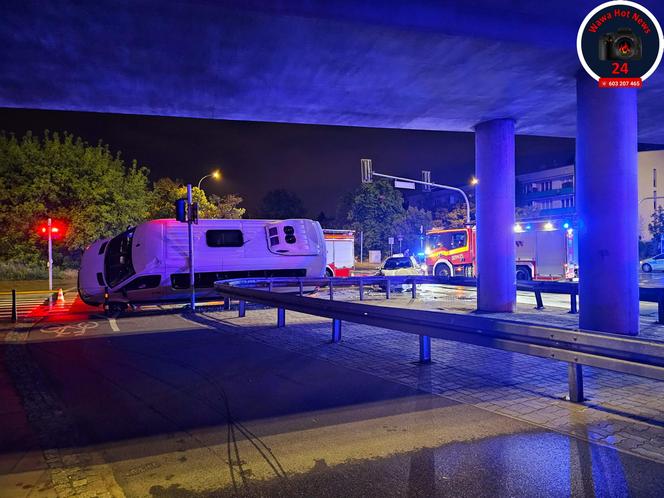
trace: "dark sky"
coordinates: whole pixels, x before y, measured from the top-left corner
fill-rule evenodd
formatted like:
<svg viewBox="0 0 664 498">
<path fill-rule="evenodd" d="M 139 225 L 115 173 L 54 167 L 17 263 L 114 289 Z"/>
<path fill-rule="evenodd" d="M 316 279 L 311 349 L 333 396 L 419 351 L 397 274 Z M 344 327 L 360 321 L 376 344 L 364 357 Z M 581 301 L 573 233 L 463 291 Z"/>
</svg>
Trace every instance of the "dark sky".
<svg viewBox="0 0 664 498">
<path fill-rule="evenodd" d="M 109 144 L 113 151 L 121 151 L 126 162 L 136 158 L 140 164 L 149 167 L 153 179 L 169 176 L 193 183 L 216 167 L 222 170 L 225 179 L 220 184 L 208 178 L 203 187 L 210 193 L 239 193 L 245 200 L 244 206 L 252 212 L 257 208 L 263 195 L 271 189 L 282 188 L 292 190 L 302 198 L 310 216 L 316 217 L 320 210 L 333 217 L 337 204 L 337 199 L 360 183 L 360 158 L 373 158 L 374 171 L 420 179 L 422 169 L 432 170 L 432 181 L 460 186 L 469 180 L 474 170 L 474 138 L 472 133 L 419 131 L 213 120 L 109 114 L 11 109 L 0 109 L 0 129 L 22 135 L 27 129 L 40 134 L 45 129 L 56 131 L 66 130 L 94 144 L 100 139 Z M 519 136 L 516 141 L 517 173 L 573 162 L 575 140 Z"/>
</svg>

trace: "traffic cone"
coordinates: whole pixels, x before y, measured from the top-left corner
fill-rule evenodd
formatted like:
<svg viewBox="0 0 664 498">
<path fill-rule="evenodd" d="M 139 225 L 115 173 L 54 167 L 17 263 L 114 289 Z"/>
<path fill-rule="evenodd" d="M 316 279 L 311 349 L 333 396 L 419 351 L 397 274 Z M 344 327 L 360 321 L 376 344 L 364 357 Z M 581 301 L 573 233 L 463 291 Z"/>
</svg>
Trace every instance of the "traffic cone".
<svg viewBox="0 0 664 498">
<path fill-rule="evenodd" d="M 57 298 L 57 302 L 60 303 L 64 303 L 65 301 L 64 294 L 62 288 L 59 288 Z"/>
</svg>

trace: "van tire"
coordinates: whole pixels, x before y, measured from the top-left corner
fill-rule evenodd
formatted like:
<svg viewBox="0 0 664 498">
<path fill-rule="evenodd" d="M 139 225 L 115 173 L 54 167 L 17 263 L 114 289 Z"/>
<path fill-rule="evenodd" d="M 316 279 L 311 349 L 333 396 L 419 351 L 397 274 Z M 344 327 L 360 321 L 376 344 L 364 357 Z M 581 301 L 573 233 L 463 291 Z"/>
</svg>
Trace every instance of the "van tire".
<svg viewBox="0 0 664 498">
<path fill-rule="evenodd" d="M 642 266 L 642 268 L 643 272 L 648 273 L 652 272 L 652 266 L 649 264 L 648 263 L 644 263 Z"/>
<path fill-rule="evenodd" d="M 334 277 L 333 271 L 329 268 L 326 268 L 325 273 L 325 277 L 330 278 Z"/>
<path fill-rule="evenodd" d="M 522 266 L 517 266 L 516 271 L 516 280 L 519 281 L 528 281 L 532 280 L 532 276 L 531 269 L 527 266 L 520 265 Z"/>
</svg>

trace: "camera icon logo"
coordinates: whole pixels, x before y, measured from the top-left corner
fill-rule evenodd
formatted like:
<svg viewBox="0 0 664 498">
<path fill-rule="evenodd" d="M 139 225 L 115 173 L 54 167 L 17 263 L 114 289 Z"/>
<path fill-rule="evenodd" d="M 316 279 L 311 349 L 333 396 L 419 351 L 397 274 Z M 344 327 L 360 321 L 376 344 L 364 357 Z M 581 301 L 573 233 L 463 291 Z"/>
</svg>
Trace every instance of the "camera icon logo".
<svg viewBox="0 0 664 498">
<path fill-rule="evenodd" d="M 606 33 L 599 39 L 599 60 L 604 61 L 616 61 L 639 60 L 642 58 L 642 40 L 629 28 L 620 28 L 615 32 Z"/>
</svg>

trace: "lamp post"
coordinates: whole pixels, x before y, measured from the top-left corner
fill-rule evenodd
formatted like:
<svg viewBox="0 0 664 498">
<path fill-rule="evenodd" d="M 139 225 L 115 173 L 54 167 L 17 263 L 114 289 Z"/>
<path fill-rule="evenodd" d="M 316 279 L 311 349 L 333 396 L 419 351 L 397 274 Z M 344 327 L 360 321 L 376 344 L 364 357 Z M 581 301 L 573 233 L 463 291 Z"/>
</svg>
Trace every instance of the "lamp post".
<svg viewBox="0 0 664 498">
<path fill-rule="evenodd" d="M 221 178 L 221 172 L 218 170 L 216 170 L 211 173 L 204 176 L 199 180 L 197 185 L 199 190 L 201 187 L 201 185 L 204 180 L 210 177 L 212 177 L 216 180 L 220 180 Z"/>
</svg>

